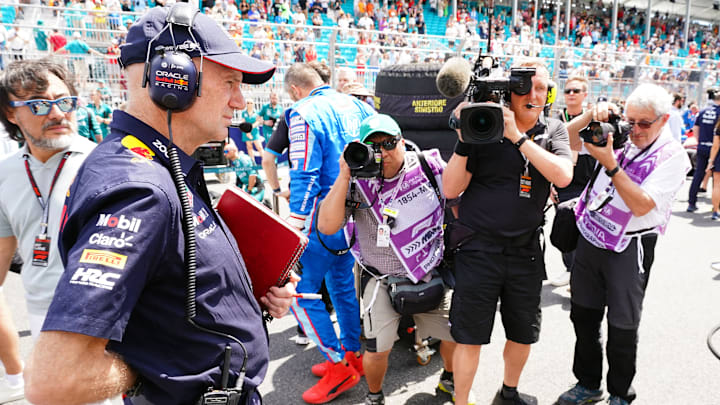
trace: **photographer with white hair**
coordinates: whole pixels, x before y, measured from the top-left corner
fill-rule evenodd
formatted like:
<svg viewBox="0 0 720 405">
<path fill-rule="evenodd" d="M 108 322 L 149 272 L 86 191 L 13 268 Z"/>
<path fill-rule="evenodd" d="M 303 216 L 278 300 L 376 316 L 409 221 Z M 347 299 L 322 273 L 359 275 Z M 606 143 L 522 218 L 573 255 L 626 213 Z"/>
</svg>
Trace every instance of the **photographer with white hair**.
<svg viewBox="0 0 720 405">
<path fill-rule="evenodd" d="M 571 279 L 571 317 L 576 335 L 573 372 L 579 383 L 558 398 L 559 405 L 598 402 L 604 395 L 601 387 L 603 359 L 600 330 L 606 306 L 608 322 L 607 357 L 608 362 L 607 387 L 610 404 L 629 404 L 637 396 L 631 384 L 635 374 L 639 322 L 658 235 L 664 232 L 671 214 L 672 203 L 690 168 L 690 162 L 682 147 L 664 127 L 669 118 L 672 98 L 665 90 L 655 84 L 642 84 L 626 99 L 625 124 L 615 125 L 613 131 L 606 131 L 606 145 L 599 146 L 602 142 L 585 142 L 586 149 L 600 163 L 574 209 L 579 235 Z M 590 121 L 608 121 L 610 111 L 617 113 L 617 106 L 601 103 L 573 121 L 568 127 L 571 138 L 578 136 L 578 129 L 587 127 Z M 629 134 L 629 141 L 620 147 L 612 140 Z"/>
</svg>

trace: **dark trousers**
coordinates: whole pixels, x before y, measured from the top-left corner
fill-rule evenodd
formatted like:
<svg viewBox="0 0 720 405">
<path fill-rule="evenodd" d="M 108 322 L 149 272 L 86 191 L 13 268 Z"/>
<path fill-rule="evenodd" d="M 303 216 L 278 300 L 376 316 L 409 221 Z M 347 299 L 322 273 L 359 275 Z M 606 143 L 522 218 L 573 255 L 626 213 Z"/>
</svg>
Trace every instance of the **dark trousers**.
<svg viewBox="0 0 720 405">
<path fill-rule="evenodd" d="M 581 386 L 592 389 L 599 389 L 602 378 L 602 371 L 603 357 L 600 328 L 604 314 L 604 310 L 586 308 L 572 302 L 571 311 L 571 316 L 576 336 L 576 341 L 573 365 L 573 372 Z M 607 353 L 609 367 L 607 377 L 607 388 L 611 395 L 616 395 L 631 403 L 637 395 L 631 385 L 636 373 L 636 356 L 638 339 L 637 330 L 627 330 L 608 326 Z"/>
<path fill-rule="evenodd" d="M 657 240 L 657 234 L 649 234 L 633 240 L 624 252 L 617 253 L 598 248 L 590 244 L 581 236 L 578 245 L 571 281 L 572 297 L 570 317 L 575 330 L 576 338 L 573 367 L 573 372 L 581 386 L 592 389 L 598 389 L 601 385 L 603 357 L 601 338 L 601 323 L 605 315 L 605 308 L 608 307 L 608 332 L 606 348 L 609 368 L 607 375 L 607 388 L 610 393 L 631 402 L 637 397 L 631 385 L 636 373 L 636 358 L 638 339 L 638 330 L 642 309 L 642 303 L 649 279 L 649 275 L 654 258 L 654 250 Z M 639 273 L 637 266 L 638 243 L 642 243 L 644 253 L 642 262 L 643 273 Z"/>
<path fill-rule="evenodd" d="M 689 191 L 688 204 L 692 206 L 696 205 L 698 192 L 702 181 L 706 173 L 707 165 L 710 153 L 710 148 L 698 145 L 696 156 L 696 165 L 691 185 Z"/>
</svg>

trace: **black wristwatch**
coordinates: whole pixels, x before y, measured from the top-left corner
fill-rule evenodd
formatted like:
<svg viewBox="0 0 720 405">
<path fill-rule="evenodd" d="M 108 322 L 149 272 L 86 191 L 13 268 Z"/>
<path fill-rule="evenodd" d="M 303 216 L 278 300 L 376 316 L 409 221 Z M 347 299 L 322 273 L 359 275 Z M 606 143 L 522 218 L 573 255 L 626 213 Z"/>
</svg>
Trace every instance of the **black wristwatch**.
<svg viewBox="0 0 720 405">
<path fill-rule="evenodd" d="M 618 164 L 614 169 L 610 170 L 605 170 L 606 175 L 610 178 L 611 178 L 616 174 L 617 174 L 620 169 L 620 167 Z"/>
<path fill-rule="evenodd" d="M 277 194 L 281 192 L 281 188 L 279 187 L 277 188 L 272 190 L 274 194 Z"/>
<path fill-rule="evenodd" d="M 523 134 L 518 141 L 514 143 L 515 147 L 519 149 L 525 141 L 526 142 L 529 138 L 525 135 Z"/>
</svg>

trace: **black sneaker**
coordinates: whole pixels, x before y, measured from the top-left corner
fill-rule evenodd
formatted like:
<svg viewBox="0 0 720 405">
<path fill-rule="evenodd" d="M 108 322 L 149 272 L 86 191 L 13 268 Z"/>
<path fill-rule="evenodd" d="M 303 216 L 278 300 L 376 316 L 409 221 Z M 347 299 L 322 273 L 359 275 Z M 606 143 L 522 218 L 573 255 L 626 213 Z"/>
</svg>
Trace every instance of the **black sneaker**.
<svg viewBox="0 0 720 405">
<path fill-rule="evenodd" d="M 384 395 L 382 391 L 376 394 L 368 393 L 365 399 L 365 405 L 384 405 L 385 403 Z"/>
<path fill-rule="evenodd" d="M 506 398 L 503 394 L 501 388 L 497 393 L 495 398 L 493 401 L 493 405 L 499 404 L 504 405 L 537 405 L 537 399 L 534 397 L 528 395 L 522 394 L 515 390 L 514 396 L 510 398 Z"/>
</svg>

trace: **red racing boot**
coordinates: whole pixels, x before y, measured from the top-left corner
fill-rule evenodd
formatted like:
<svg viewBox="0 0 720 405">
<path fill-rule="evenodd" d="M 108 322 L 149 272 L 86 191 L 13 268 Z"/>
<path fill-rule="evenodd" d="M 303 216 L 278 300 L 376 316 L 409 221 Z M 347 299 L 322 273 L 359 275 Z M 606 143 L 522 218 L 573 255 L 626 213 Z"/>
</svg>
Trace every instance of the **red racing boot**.
<svg viewBox="0 0 720 405">
<path fill-rule="evenodd" d="M 354 352 L 349 352 L 349 351 L 345 353 L 345 358 L 349 364 L 353 366 L 360 376 L 364 376 L 365 375 L 363 367 L 363 355 L 356 356 Z M 312 366 L 311 370 L 312 374 L 318 377 L 323 377 L 326 373 L 328 369 L 333 363 L 328 360 L 324 361 L 326 362 L 316 364 Z"/>
<path fill-rule="evenodd" d="M 360 376 L 353 366 L 339 362 L 340 363 L 331 364 L 323 378 L 314 386 L 303 393 L 302 398 L 305 402 L 312 404 L 322 404 L 332 400 L 342 393 L 352 388 L 360 382 Z"/>
</svg>

